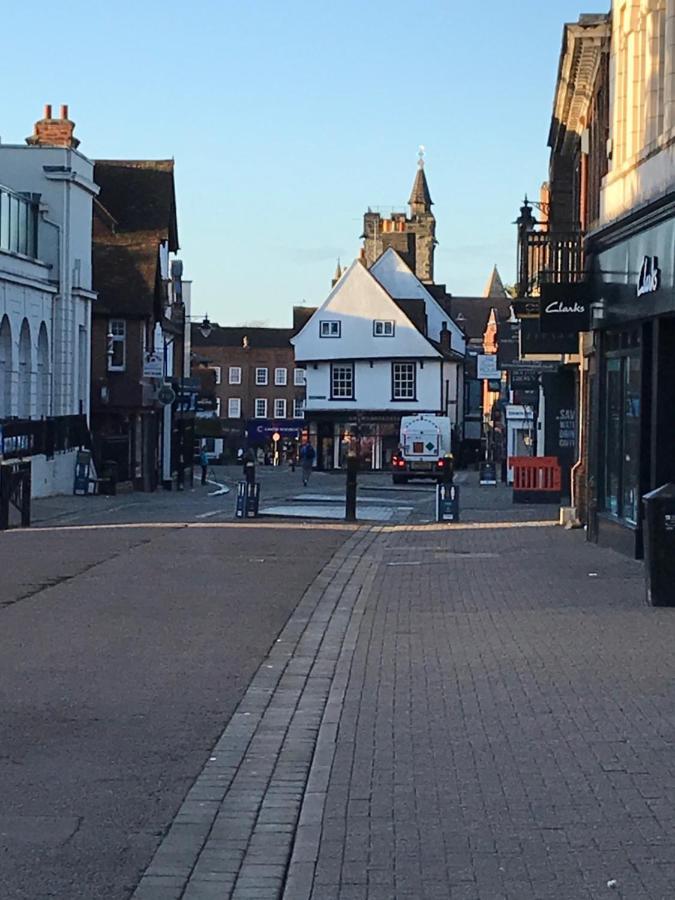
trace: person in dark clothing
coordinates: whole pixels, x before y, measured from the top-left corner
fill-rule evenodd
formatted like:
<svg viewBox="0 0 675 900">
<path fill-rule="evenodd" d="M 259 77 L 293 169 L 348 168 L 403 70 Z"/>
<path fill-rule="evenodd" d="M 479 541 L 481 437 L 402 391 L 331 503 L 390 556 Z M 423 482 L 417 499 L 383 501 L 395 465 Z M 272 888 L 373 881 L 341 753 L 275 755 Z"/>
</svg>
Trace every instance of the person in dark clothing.
<svg viewBox="0 0 675 900">
<path fill-rule="evenodd" d="M 301 446 L 299 454 L 302 470 L 303 486 L 307 486 L 310 478 L 316 454 L 312 445 L 308 440 Z"/>
<path fill-rule="evenodd" d="M 199 461 L 200 459 L 201 473 L 201 484 L 206 486 L 207 478 L 208 462 L 208 458 L 206 450 L 204 446 L 202 446 L 200 452 Z"/>
</svg>

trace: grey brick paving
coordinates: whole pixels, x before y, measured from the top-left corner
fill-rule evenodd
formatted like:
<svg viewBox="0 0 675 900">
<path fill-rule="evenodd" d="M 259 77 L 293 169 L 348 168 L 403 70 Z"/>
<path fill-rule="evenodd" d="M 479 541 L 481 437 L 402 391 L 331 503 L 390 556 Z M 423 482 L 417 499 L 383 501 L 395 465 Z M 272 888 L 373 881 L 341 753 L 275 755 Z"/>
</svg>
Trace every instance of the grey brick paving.
<svg viewBox="0 0 675 900">
<path fill-rule="evenodd" d="M 319 730 L 338 659 L 344 646 L 355 646 L 356 633 L 351 616 L 356 603 L 363 605 L 375 571 L 377 553 L 367 554 L 378 532 L 362 529 L 349 538 L 309 588 L 252 681 L 203 770 L 191 788 L 134 893 L 133 900 L 222 900 L 256 900 L 280 896 Z"/>
<path fill-rule="evenodd" d="M 484 527 L 383 529 L 375 545 L 378 567 L 372 592 L 356 604 L 351 624 L 359 629 L 355 645 L 345 641 L 320 731 L 285 886 L 284 900 L 388 900 L 449 898 L 455 900 L 595 900 L 601 898 L 672 900 L 675 891 L 675 611 L 645 607 L 641 565 L 587 544 L 582 535 L 551 527 Z"/>
<path fill-rule="evenodd" d="M 582 534 L 522 521 L 516 528 L 477 523 L 471 527 L 377 528 L 354 535 L 317 579 L 256 676 L 134 894 L 134 900 L 280 900 L 565 900 L 674 900 L 675 887 L 675 611 L 645 607 L 641 565 L 584 543 Z"/>
</svg>

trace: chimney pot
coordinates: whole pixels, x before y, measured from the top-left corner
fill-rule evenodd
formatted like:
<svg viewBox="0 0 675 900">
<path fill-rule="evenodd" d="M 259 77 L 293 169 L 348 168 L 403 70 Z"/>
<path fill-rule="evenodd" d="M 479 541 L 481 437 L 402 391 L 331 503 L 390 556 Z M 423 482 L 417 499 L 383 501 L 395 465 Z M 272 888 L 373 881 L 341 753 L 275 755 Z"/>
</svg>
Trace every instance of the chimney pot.
<svg viewBox="0 0 675 900">
<path fill-rule="evenodd" d="M 52 105 L 50 104 L 45 104 L 44 109 L 44 119 L 51 119 L 52 115 Z"/>
<path fill-rule="evenodd" d="M 68 119 L 68 105 L 66 104 L 62 104 L 60 109 L 61 111 L 61 119 L 66 120 Z"/>
</svg>

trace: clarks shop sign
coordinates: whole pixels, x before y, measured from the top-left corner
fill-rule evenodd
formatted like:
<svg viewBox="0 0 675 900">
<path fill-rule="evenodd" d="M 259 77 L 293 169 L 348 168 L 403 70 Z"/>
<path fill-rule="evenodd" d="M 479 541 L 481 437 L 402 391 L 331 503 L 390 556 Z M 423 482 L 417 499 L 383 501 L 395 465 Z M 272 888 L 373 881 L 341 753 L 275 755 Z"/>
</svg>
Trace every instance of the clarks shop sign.
<svg viewBox="0 0 675 900">
<path fill-rule="evenodd" d="M 573 334 L 590 330 L 590 303 L 588 285 L 581 284 L 545 284 L 541 285 L 540 308 L 540 331 L 544 333 Z"/>
<path fill-rule="evenodd" d="M 658 264 L 658 257 L 654 256 L 644 256 L 639 275 L 637 290 L 637 297 L 656 292 L 659 288 L 661 283 L 661 271 Z"/>
</svg>

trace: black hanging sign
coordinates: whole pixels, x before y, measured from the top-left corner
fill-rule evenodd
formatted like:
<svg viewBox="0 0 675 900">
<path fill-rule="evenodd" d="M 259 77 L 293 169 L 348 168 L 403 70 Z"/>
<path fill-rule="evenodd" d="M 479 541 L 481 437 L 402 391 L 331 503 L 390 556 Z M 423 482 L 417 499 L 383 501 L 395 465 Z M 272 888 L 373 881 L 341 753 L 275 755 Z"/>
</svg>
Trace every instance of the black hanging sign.
<svg viewBox="0 0 675 900">
<path fill-rule="evenodd" d="M 584 283 L 542 284 L 540 300 L 540 331 L 545 334 L 575 334 L 590 330 L 590 308 L 589 287 Z"/>
<path fill-rule="evenodd" d="M 540 331 L 538 319 L 523 319 L 521 323 L 520 337 L 521 343 L 521 355 L 553 355 L 572 354 L 578 352 L 578 339 L 576 333 L 566 331 L 546 332 Z"/>
</svg>

